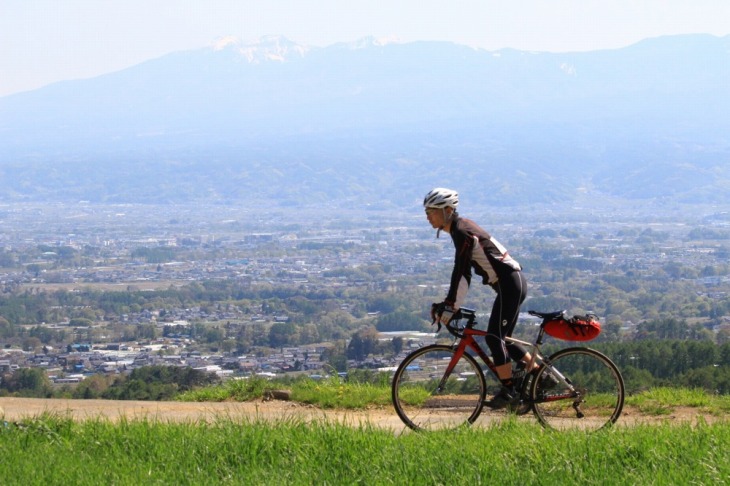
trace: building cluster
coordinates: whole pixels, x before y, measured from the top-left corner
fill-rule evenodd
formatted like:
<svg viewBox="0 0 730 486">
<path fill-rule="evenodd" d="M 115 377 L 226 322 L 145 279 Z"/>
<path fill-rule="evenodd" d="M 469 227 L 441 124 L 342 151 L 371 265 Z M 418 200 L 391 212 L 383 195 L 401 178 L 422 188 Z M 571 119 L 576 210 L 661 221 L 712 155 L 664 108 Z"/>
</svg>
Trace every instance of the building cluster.
<svg viewBox="0 0 730 486">
<path fill-rule="evenodd" d="M 161 338 L 151 342 L 142 344 L 117 344 L 97 345 L 79 343 L 68 346 L 66 350 L 54 350 L 46 347 L 41 354 L 14 349 L 0 350 L 0 375 L 22 368 L 40 368 L 45 370 L 50 380 L 57 385 L 78 383 L 91 375 L 100 374 L 112 375 L 127 374 L 136 368 L 147 366 L 184 366 L 215 374 L 222 378 L 259 376 L 270 377 L 287 373 L 305 374 L 315 379 L 330 376 L 334 371 L 322 357 L 328 351 L 328 346 L 301 346 L 285 347 L 265 355 L 202 354 L 188 349 L 188 343 Z M 411 348 L 433 343 L 436 339 L 430 334 L 411 333 L 406 348 L 396 357 L 370 356 L 361 362 L 348 361 L 349 369 L 358 368 L 388 370 L 397 365 Z"/>
<path fill-rule="evenodd" d="M 129 373 L 136 368 L 155 365 L 186 366 L 196 369 L 217 374 L 221 377 L 258 375 L 265 376 L 296 371 L 320 376 L 327 365 L 320 359 L 325 347 L 299 347 L 285 348 L 265 356 L 244 355 L 240 356 L 227 356 L 223 354 L 204 355 L 196 351 L 186 351 L 186 345 L 164 344 L 164 338 L 156 342 L 135 346 L 114 344 L 97 346 L 86 344 L 76 344 L 63 351 L 47 350 L 40 354 L 18 350 L 6 350 L 0 353 L 0 374 L 22 368 L 35 367 L 44 369 L 52 381 L 57 384 L 77 383 L 92 374 L 120 374 Z"/>
</svg>

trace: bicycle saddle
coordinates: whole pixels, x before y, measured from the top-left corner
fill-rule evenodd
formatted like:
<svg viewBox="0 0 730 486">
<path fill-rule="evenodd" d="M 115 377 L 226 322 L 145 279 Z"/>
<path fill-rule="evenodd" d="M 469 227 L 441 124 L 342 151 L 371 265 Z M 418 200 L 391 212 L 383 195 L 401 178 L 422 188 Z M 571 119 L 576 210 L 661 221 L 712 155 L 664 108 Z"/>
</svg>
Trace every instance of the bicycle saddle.
<svg viewBox="0 0 730 486">
<path fill-rule="evenodd" d="M 541 318 L 545 320 L 551 320 L 561 318 L 568 312 L 564 310 L 544 313 L 532 310 L 527 312 L 531 315 Z"/>
</svg>

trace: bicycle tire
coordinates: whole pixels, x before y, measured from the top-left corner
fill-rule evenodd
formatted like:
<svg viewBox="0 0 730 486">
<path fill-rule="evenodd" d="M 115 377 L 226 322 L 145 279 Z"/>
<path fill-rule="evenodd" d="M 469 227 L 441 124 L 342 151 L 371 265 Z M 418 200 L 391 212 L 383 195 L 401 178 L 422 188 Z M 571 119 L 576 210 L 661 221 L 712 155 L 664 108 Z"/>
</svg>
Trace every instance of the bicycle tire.
<svg viewBox="0 0 730 486">
<path fill-rule="evenodd" d="M 447 367 L 454 355 L 455 349 L 450 346 L 436 344 L 423 347 L 409 354 L 396 369 L 392 383 L 392 401 L 396 412 L 402 421 L 412 430 L 434 430 L 454 428 L 473 423 L 481 413 L 486 393 L 486 381 L 483 371 L 471 355 L 464 353 L 449 376 L 444 376 Z"/>
<path fill-rule="evenodd" d="M 563 375 L 576 392 L 572 397 L 568 385 L 552 377 L 548 366 L 544 366 L 536 373 L 531 386 L 530 396 L 533 402 L 533 413 L 544 427 L 557 430 L 565 430 L 578 429 L 588 431 L 599 430 L 616 422 L 622 411 L 625 395 L 624 381 L 618 368 L 608 357 L 593 349 L 580 347 L 562 349 L 550 356 L 546 361 Z"/>
</svg>

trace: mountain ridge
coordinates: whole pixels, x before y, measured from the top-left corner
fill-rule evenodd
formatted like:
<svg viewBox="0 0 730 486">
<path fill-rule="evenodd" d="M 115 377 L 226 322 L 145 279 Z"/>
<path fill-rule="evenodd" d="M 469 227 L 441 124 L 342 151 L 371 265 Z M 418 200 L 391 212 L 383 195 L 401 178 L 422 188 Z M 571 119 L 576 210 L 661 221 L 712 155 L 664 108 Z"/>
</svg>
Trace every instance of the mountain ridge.
<svg viewBox="0 0 730 486">
<path fill-rule="evenodd" d="M 623 49 L 557 54 L 511 50 L 487 51 L 445 42 L 388 43 L 372 39 L 311 49 L 277 36 L 246 45 L 230 40 L 208 48 L 172 53 L 117 72 L 85 80 L 61 82 L 33 91 L 0 98 L 0 196 L 3 200 L 76 199 L 121 202 L 212 200 L 236 203 L 252 193 L 285 205 L 303 204 L 307 194 L 317 194 L 316 200 L 352 201 L 355 206 L 375 197 L 396 206 L 413 201 L 432 185 L 449 185 L 480 192 L 484 204 L 519 204 L 569 198 L 572 188 L 588 187 L 608 197 L 638 199 L 665 197 L 676 201 L 728 203 L 729 184 L 730 36 L 687 35 L 648 39 Z"/>
</svg>

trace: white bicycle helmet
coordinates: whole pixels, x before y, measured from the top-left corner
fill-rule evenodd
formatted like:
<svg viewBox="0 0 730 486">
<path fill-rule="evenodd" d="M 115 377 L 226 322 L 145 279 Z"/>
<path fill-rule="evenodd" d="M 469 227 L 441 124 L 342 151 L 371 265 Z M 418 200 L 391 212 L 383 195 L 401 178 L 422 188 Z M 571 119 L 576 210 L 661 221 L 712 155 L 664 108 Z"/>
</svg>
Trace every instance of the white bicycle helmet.
<svg viewBox="0 0 730 486">
<path fill-rule="evenodd" d="M 459 201 L 457 192 L 446 188 L 433 188 L 425 197 L 423 203 L 424 208 L 443 208 L 450 207 L 454 209 L 458 206 Z"/>
</svg>

